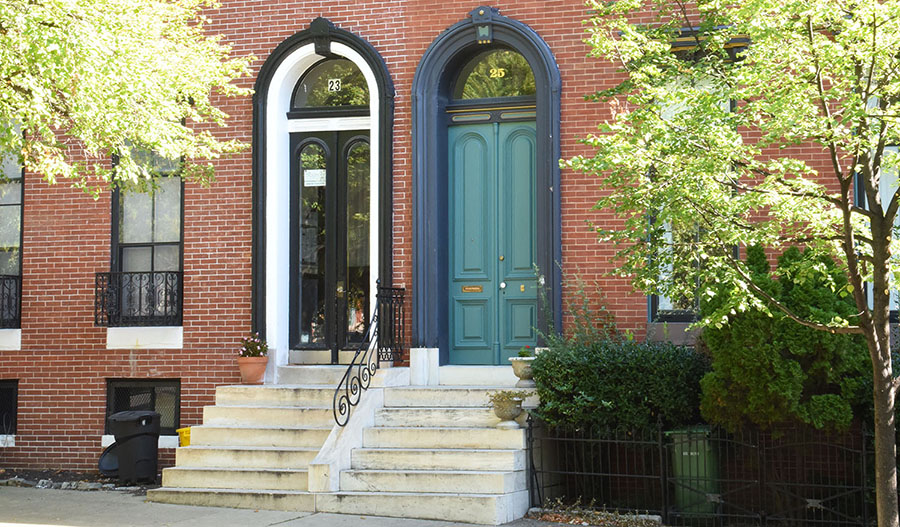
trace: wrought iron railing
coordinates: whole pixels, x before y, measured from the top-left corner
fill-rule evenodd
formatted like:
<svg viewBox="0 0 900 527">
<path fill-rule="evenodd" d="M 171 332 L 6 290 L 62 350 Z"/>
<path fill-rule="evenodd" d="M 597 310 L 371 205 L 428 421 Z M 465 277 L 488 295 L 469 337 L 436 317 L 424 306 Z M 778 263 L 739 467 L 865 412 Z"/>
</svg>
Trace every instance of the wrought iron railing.
<svg viewBox="0 0 900 527">
<path fill-rule="evenodd" d="M 0 328 L 20 328 L 21 285 L 21 277 L 17 275 L 0 275 Z"/>
<path fill-rule="evenodd" d="M 531 477 L 529 484 L 532 505 L 590 503 L 608 510 L 661 515 L 664 525 L 693 527 L 735 525 L 794 527 L 868 527 L 874 517 L 871 436 L 861 425 L 841 433 L 802 428 L 788 428 L 770 432 L 744 430 L 733 434 L 717 428 L 665 431 L 662 426 L 641 430 L 608 430 L 585 427 L 548 427 L 529 416 L 527 435 Z"/>
<path fill-rule="evenodd" d="M 376 308 L 367 326 L 365 334 L 335 391 L 333 399 L 333 413 L 336 423 L 340 426 L 346 425 L 353 407 L 359 404 L 363 391 L 368 389 L 381 361 L 395 361 L 401 359 L 404 330 L 403 322 L 404 318 L 403 305 L 405 290 L 401 288 L 378 287 Z"/>
<path fill-rule="evenodd" d="M 95 285 L 95 324 L 99 326 L 113 327 L 134 326 L 177 326 L 182 324 L 182 308 L 183 286 L 181 272 L 161 271 L 144 272 L 97 273 Z"/>
</svg>

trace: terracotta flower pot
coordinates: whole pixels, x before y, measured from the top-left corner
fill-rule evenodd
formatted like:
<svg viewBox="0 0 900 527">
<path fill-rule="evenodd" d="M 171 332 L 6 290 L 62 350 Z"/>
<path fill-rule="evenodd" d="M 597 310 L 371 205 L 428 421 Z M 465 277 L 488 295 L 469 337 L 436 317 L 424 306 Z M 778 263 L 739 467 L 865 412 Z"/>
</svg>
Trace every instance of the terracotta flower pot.
<svg viewBox="0 0 900 527">
<path fill-rule="evenodd" d="M 266 355 L 259 357 L 238 357 L 237 361 L 240 371 L 242 384 L 263 384 L 268 358 Z"/>
<path fill-rule="evenodd" d="M 531 364 L 535 357 L 510 357 L 509 360 L 512 365 L 513 372 L 519 379 L 515 386 L 519 388 L 534 388 L 536 385 L 533 379 L 533 374 Z"/>
</svg>

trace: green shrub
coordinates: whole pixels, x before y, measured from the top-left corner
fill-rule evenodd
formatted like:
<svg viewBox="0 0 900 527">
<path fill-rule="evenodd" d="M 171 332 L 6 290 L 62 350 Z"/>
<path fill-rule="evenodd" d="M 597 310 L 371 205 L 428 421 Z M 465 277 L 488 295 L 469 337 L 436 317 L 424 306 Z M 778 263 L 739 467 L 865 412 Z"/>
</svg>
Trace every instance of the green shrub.
<svg viewBox="0 0 900 527">
<path fill-rule="evenodd" d="M 707 327 L 700 338 L 711 357 L 712 371 L 703 378 L 701 410 L 705 420 L 732 430 L 749 423 L 765 429 L 783 425 L 802 423 L 820 429 L 844 429 L 849 426 L 855 414 L 861 416 L 871 404 L 871 365 L 863 338 L 858 335 L 834 335 L 802 326 L 778 312 L 772 318 L 756 309 L 731 316 L 728 323 L 720 328 Z M 846 290 L 846 277 L 836 270 L 831 260 L 792 248 L 782 254 L 773 277 L 762 249 L 751 247 L 748 251 L 748 262 L 757 284 L 801 317 L 826 323 L 838 317 L 854 322 L 855 308 L 849 297 L 843 299 L 839 293 Z M 715 308 L 716 297 L 701 310 Z"/>
<path fill-rule="evenodd" d="M 566 425 L 584 427 L 592 426 L 629 428 L 655 426 L 658 420 L 669 427 L 699 422 L 699 380 L 708 370 L 707 358 L 689 348 L 663 343 L 640 343 L 627 339 L 608 338 L 588 344 L 570 339 L 558 338 L 551 342 L 549 351 L 537 355 L 532 367 L 541 404 L 535 413 L 551 426 Z"/>
</svg>

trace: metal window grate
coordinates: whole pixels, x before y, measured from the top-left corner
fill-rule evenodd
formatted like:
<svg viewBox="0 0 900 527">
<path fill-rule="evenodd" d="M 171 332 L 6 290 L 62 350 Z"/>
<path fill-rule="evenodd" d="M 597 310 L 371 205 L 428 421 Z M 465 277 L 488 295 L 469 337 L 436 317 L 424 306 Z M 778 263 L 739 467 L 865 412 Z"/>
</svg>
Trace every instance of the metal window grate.
<svg viewBox="0 0 900 527">
<path fill-rule="evenodd" d="M 182 297 L 183 289 L 181 272 L 157 271 L 153 272 L 97 273 L 95 287 L 95 324 L 99 326 L 114 327 L 137 326 L 178 326 L 182 324 Z"/>
<path fill-rule="evenodd" d="M 17 418 L 17 396 L 18 380 L 0 380 L 0 435 L 14 435 L 16 432 Z"/>
<path fill-rule="evenodd" d="M 109 434 L 108 425 L 108 417 L 117 412 L 133 410 L 143 410 L 154 411 L 160 414 L 160 434 L 165 435 L 176 435 L 176 429 L 180 427 L 180 380 L 158 380 L 108 379 L 107 384 L 107 420 L 105 433 Z"/>
</svg>

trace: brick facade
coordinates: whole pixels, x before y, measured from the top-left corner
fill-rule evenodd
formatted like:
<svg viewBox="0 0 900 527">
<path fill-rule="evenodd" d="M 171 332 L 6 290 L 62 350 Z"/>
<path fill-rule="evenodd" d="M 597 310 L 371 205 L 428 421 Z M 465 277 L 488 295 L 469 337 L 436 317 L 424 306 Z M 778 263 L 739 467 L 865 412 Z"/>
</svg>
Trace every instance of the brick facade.
<svg viewBox="0 0 900 527">
<path fill-rule="evenodd" d="M 106 380 L 110 378 L 172 378 L 181 380 L 181 426 L 200 424 L 203 405 L 213 404 L 215 385 L 239 382 L 234 356 L 240 339 L 251 326 L 251 154 L 247 152 L 218 162 L 215 183 L 206 189 L 187 182 L 184 192 L 184 275 L 183 350 L 106 350 L 106 328 L 94 326 L 94 273 L 110 271 L 110 193 L 105 193 L 97 200 L 64 185 L 49 186 L 27 172 L 24 196 L 21 351 L 0 351 L 0 379 L 18 379 L 18 430 L 13 447 L 0 447 L 0 467 L 95 470 L 106 411 Z M 436 1 L 400 2 L 344 0 L 286 2 L 282 1 L 222 0 L 222 8 L 211 13 L 210 32 L 223 33 L 237 55 L 255 55 L 254 76 L 270 52 L 283 40 L 306 27 L 318 15 L 368 41 L 383 57 L 395 88 L 393 132 L 393 233 L 394 285 L 412 288 L 412 256 L 411 89 L 416 68 L 425 50 L 442 31 L 466 17 L 475 4 Z M 588 13 L 581 1 L 504 0 L 493 4 L 504 15 L 528 25 L 548 44 L 557 61 L 562 80 L 560 148 L 564 159 L 587 151 L 578 141 L 611 114 L 609 106 L 583 101 L 584 95 L 613 85 L 618 79 L 615 66 L 589 57 L 582 24 Z M 613 268 L 613 247 L 598 243 L 590 224 L 608 226 L 614 220 L 609 213 L 591 210 L 598 197 L 598 183 L 593 176 L 563 171 L 561 188 L 563 268 L 565 275 L 598 282 L 620 328 L 644 338 L 647 328 L 647 297 L 632 291 L 628 281 L 604 275 Z M 225 100 L 222 107 L 230 116 L 228 129 L 217 132 L 250 143 L 252 127 L 251 99 Z M 162 450 L 162 466 L 172 464 L 173 450 Z M 809 159 L 820 159 L 819 151 L 808 151 Z M 254 77 L 240 82 L 252 87 Z"/>
</svg>

